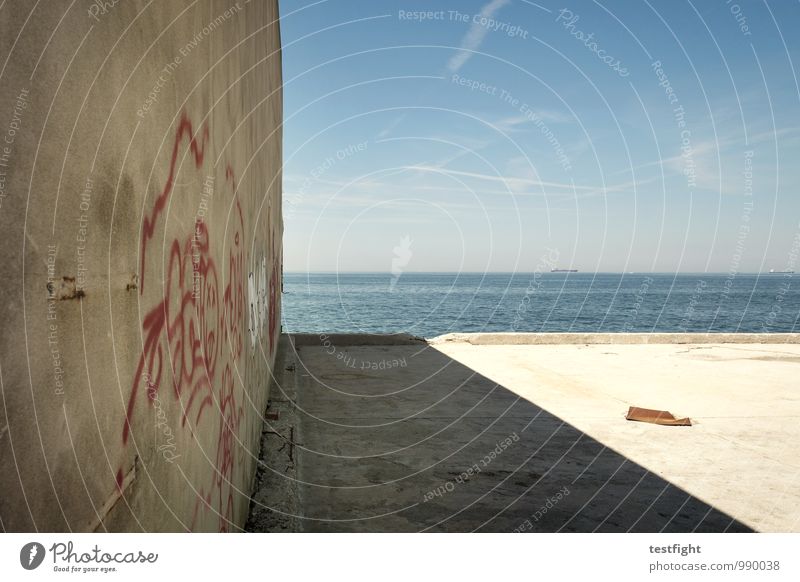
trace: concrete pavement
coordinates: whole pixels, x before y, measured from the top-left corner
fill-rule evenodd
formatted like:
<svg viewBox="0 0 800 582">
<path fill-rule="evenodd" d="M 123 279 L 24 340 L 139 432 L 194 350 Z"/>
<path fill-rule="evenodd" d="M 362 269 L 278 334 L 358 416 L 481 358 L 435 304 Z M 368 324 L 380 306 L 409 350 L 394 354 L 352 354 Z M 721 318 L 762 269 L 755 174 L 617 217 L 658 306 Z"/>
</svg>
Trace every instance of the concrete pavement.
<svg viewBox="0 0 800 582">
<path fill-rule="evenodd" d="M 268 513 L 276 483 L 288 484 L 296 497 L 294 528 L 309 531 L 798 531 L 800 514 L 797 489 L 800 403 L 795 371 L 800 355 L 795 335 L 781 344 L 753 343 L 717 344 L 688 338 L 689 343 L 631 343 L 620 335 L 620 343 L 591 343 L 592 337 L 546 345 L 541 337 L 491 337 L 487 334 L 440 338 L 429 343 L 412 337 L 338 336 L 299 336 L 286 346 L 279 386 L 271 392 L 273 398 L 286 397 L 281 419 L 293 427 L 291 472 L 287 478 L 286 463 L 271 460 L 254 507 Z M 693 427 L 663 427 L 624 420 L 629 405 L 663 409 L 695 420 Z"/>
</svg>

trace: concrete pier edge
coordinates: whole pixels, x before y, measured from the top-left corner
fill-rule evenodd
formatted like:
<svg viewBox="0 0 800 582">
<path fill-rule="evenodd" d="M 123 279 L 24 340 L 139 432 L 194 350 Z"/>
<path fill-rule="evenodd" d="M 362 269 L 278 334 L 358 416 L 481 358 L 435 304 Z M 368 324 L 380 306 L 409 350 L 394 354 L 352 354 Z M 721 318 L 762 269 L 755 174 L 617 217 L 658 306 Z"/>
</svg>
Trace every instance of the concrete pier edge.
<svg viewBox="0 0 800 582">
<path fill-rule="evenodd" d="M 408 334 L 354 334 L 296 333 L 288 334 L 293 345 L 300 347 L 305 346 L 320 346 L 326 341 L 337 346 L 421 345 L 426 343 L 432 345 L 455 342 L 468 343 L 474 345 L 539 345 L 612 344 L 794 344 L 800 343 L 800 333 L 616 333 L 610 332 L 544 333 L 492 332 L 490 333 L 450 333 L 426 339 Z"/>
<path fill-rule="evenodd" d="M 428 340 L 431 345 L 450 342 L 464 342 L 476 345 L 521 345 L 544 344 L 554 345 L 585 344 L 789 344 L 800 343 L 800 333 L 453 333 L 439 336 Z"/>
</svg>

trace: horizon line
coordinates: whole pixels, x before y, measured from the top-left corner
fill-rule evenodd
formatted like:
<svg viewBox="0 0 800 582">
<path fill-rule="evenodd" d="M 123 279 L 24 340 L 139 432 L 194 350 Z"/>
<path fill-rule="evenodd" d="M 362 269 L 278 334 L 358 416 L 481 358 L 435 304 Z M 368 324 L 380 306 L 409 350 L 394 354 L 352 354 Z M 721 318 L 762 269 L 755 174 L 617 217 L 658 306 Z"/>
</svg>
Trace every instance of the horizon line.
<svg viewBox="0 0 800 582">
<path fill-rule="evenodd" d="M 468 271 L 405 271 L 400 275 L 431 274 L 455 275 L 462 274 L 534 274 L 538 272 L 542 274 L 594 274 L 604 274 L 627 275 L 634 274 L 639 275 L 643 274 L 660 275 L 722 275 L 731 276 L 730 271 L 584 271 L 578 270 L 574 272 L 528 271 Z M 383 275 L 394 276 L 390 271 L 328 271 L 322 270 L 312 271 L 283 270 L 284 274 L 300 275 L 305 274 L 338 274 L 345 275 L 362 274 Z M 780 275 L 795 274 L 794 271 L 743 271 L 733 274 L 733 278 L 740 275 L 758 275 L 767 274 Z"/>
</svg>

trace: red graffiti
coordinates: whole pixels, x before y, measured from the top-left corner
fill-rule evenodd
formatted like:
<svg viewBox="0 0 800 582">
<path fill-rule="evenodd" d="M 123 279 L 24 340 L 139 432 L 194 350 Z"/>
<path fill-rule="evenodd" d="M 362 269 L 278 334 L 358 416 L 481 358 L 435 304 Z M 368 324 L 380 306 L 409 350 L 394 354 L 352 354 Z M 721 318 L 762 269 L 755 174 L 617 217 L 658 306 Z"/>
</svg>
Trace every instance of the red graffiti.
<svg viewBox="0 0 800 582">
<path fill-rule="evenodd" d="M 158 218 L 163 211 L 173 189 L 179 150 L 184 136 L 190 136 L 190 144 L 189 149 L 193 156 L 196 168 L 200 168 L 204 160 L 205 149 L 209 136 L 208 127 L 204 125 L 199 144 L 193 131 L 192 124 L 187 115 L 183 112 L 178 126 L 173 146 L 167 180 L 163 189 L 156 199 L 150 217 L 144 217 L 143 221 L 141 245 L 140 294 L 144 292 L 146 257 L 147 244 L 153 235 Z"/>
<path fill-rule="evenodd" d="M 244 336 L 247 330 L 246 268 L 244 215 L 237 193 L 233 167 L 229 163 L 225 169 L 225 189 L 232 193 L 235 211 L 233 223 L 226 228 L 226 244 L 213 246 L 211 233 L 205 221 L 197 221 L 188 235 L 174 239 L 170 245 L 162 295 L 142 320 L 143 347 L 139 357 L 127 405 L 122 435 L 123 446 L 128 443 L 139 399 L 140 387 L 146 377 L 148 402 L 164 398 L 161 388 L 166 373 L 171 371 L 172 396 L 182 405 L 181 428 L 188 425 L 194 435 L 203 422 L 204 431 L 217 427 L 216 454 L 207 456 L 214 462 L 212 477 L 206 486 L 198 487 L 191 527 L 195 528 L 200 517 L 210 511 L 219 515 L 219 531 L 226 531 L 233 520 L 235 468 L 242 463 L 243 447 L 238 446 L 238 436 L 244 416 L 233 373 L 244 352 Z M 157 223 L 173 192 L 178 155 L 187 136 L 196 170 L 202 167 L 209 134 L 207 127 L 203 127 L 198 141 L 188 117 L 184 113 L 176 130 L 166 184 L 154 203 L 150 214 L 144 218 L 142 231 L 140 293 L 144 292 L 147 248 L 156 231 Z M 272 269 L 269 285 L 269 343 L 276 333 L 279 274 L 277 248 L 270 221 L 267 239 L 272 245 Z M 220 291 L 220 275 L 213 257 L 224 249 L 225 255 L 223 270 L 225 287 Z M 206 428 L 205 414 L 212 414 L 213 423 Z M 122 482 L 121 469 L 117 476 L 118 488 Z M 252 429 L 247 425 L 248 439 Z"/>
</svg>

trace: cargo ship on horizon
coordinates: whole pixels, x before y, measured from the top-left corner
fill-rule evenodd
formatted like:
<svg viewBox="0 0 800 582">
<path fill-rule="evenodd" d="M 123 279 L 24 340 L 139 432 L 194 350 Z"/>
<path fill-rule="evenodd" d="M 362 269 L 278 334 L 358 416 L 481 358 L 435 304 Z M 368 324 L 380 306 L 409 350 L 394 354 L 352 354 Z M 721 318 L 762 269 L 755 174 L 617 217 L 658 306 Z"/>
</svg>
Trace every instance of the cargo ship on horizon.
<svg viewBox="0 0 800 582">
<path fill-rule="evenodd" d="M 549 272 L 554 273 L 576 273 L 579 271 L 576 269 L 560 269 L 554 268 Z"/>
</svg>

